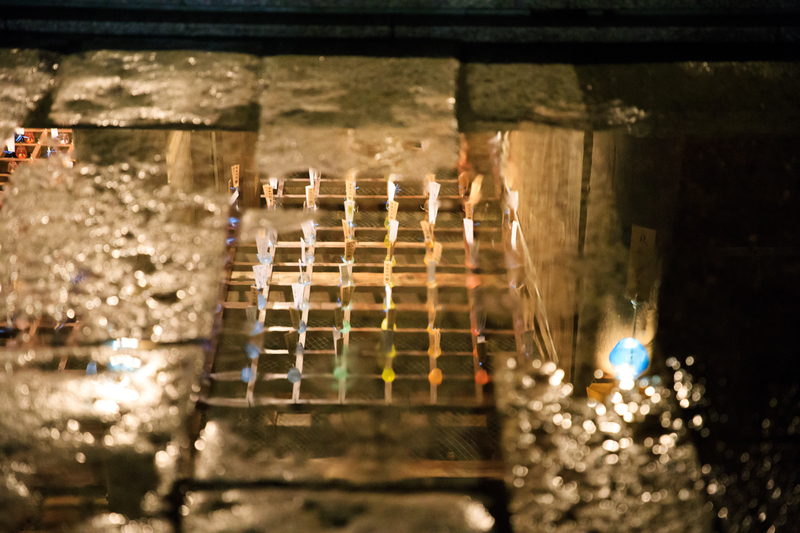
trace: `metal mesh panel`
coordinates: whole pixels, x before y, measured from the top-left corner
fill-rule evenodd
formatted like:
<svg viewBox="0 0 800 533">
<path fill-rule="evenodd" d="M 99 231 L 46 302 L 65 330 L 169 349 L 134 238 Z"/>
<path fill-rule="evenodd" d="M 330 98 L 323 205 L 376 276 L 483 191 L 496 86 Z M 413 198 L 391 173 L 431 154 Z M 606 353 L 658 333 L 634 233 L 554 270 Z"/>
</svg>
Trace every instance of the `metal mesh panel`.
<svg viewBox="0 0 800 533">
<path fill-rule="evenodd" d="M 386 237 L 386 186 L 384 181 L 368 179 L 360 182 L 356 197 L 355 235 L 358 242 L 353 269 L 359 280 L 353 294 L 353 307 L 347 317 L 351 328 L 346 338 L 348 354 L 335 354 L 333 336 L 337 307 L 340 296 L 338 269 L 344 249 L 341 226 L 345 188 L 343 181 L 322 181 L 316 218 L 318 223 L 308 311 L 303 312 L 307 330 L 293 337 L 304 345 L 302 360 L 291 345 L 287 351 L 285 335 L 294 326 L 288 307 L 293 298 L 289 283 L 294 282 L 292 264 L 296 264 L 301 252 L 294 243 L 303 236 L 299 230 L 280 233 L 267 309 L 261 312 L 265 332 L 249 341 L 245 333 L 246 281 L 231 285 L 224 323 L 213 372 L 214 380 L 208 402 L 235 400 L 243 407 L 273 402 L 349 404 L 355 402 L 384 402 L 410 406 L 435 404 L 468 405 L 491 403 L 491 384 L 476 385 L 475 372 L 481 369 L 492 370 L 492 353 L 516 350 L 511 317 L 492 321 L 492 333 L 486 335 L 488 353 L 480 361 L 474 357 L 475 334 L 472 330 L 471 305 L 467 279 L 482 279 L 488 275 L 478 271 L 469 272 L 465 265 L 464 212 L 459 201 L 442 202 L 436 221 L 434 239 L 446 247 L 437 266 L 437 287 L 433 294 L 426 285 L 426 249 L 420 221 L 428 219 L 421 183 L 401 182 L 396 196 L 402 205 L 397 215 L 399 228 L 395 253 L 393 300 L 396 305 L 392 354 L 383 340 L 387 315 L 383 307 L 385 292 L 380 276 L 387 250 L 383 244 Z M 501 242 L 499 205 L 487 203 L 476 213 L 475 240 Z M 252 280 L 252 267 L 257 260 L 252 242 L 238 244 L 235 269 L 237 280 Z M 481 265 L 493 276 L 504 277 L 502 254 L 490 244 L 480 251 Z M 307 176 L 283 184 L 283 199 L 298 207 L 304 199 Z M 432 340 L 428 327 L 440 328 L 441 356 L 433 361 L 428 355 Z M 441 184 L 440 198 L 459 195 L 454 177 Z M 303 364 L 300 383 L 291 383 L 280 376 Z M 253 365 L 242 348 L 250 341 L 259 348 L 258 360 Z M 432 387 L 427 376 L 435 365 L 443 375 L 442 384 Z M 347 376 L 343 383 L 332 374 L 341 366 L 346 364 Z M 475 457 L 448 444 L 447 452 L 459 457 Z M 437 301 L 435 324 L 429 324 L 429 317 L 434 293 Z M 384 368 L 392 371 L 395 380 L 384 381 Z M 315 278 L 329 276 L 325 285 L 316 285 Z M 439 440 L 455 439 L 459 433 L 452 431 Z M 471 433 L 465 432 L 461 440 L 469 440 Z M 217 386 L 238 381 L 237 386 Z M 249 367 L 256 375 L 243 373 Z"/>
</svg>

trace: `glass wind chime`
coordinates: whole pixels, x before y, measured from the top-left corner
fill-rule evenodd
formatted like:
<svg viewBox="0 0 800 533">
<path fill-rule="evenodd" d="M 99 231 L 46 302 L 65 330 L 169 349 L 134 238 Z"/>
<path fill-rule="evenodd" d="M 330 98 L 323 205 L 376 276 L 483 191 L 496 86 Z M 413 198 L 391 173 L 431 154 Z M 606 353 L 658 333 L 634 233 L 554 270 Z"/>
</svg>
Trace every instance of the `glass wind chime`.
<svg viewBox="0 0 800 533">
<path fill-rule="evenodd" d="M 395 380 L 395 373 L 392 367 L 392 362 L 397 353 L 394 344 L 394 333 L 396 329 L 396 309 L 392 297 L 392 290 L 394 285 L 393 274 L 393 267 L 396 263 L 394 253 L 399 224 L 397 217 L 399 204 L 396 200 L 396 195 L 398 188 L 395 182 L 397 175 L 391 174 L 387 184 L 387 217 L 384 224 L 387 229 L 387 234 L 384 241 L 387 251 L 383 266 L 383 284 L 385 289 L 384 310 L 386 315 L 381 324 L 381 344 L 382 352 L 385 356 L 384 367 L 381 375 L 384 382 L 389 384 Z"/>
<path fill-rule="evenodd" d="M 441 334 L 440 329 L 436 327 L 436 318 L 438 303 L 438 285 L 436 279 L 436 268 L 442 257 L 442 244 L 435 241 L 435 225 L 440 203 L 438 199 L 441 185 L 435 181 L 435 174 L 428 174 L 425 181 L 428 196 L 427 209 L 427 218 L 420 221 L 425 242 L 426 253 L 424 260 L 427 271 L 427 304 L 429 345 L 428 354 L 430 361 L 430 371 L 428 375 L 428 380 L 431 386 L 431 402 L 435 403 L 437 399 L 437 386 L 441 384 L 443 380 L 442 370 L 437 367 L 437 360 L 441 353 Z"/>
<path fill-rule="evenodd" d="M 631 390 L 634 386 L 634 380 L 640 376 L 648 368 L 650 361 L 650 357 L 646 348 L 641 342 L 636 339 L 637 316 L 639 304 L 635 296 L 631 301 L 633 308 L 633 320 L 631 337 L 624 338 L 617 343 L 609 354 L 609 360 L 614 368 L 615 373 L 615 377 L 619 382 L 621 390 Z"/>
<path fill-rule="evenodd" d="M 355 236 L 355 213 L 357 209 L 355 198 L 357 188 L 356 183 L 356 170 L 350 170 L 345 182 L 346 191 L 344 205 L 345 217 L 342 221 L 344 240 L 344 253 L 341 257 L 342 263 L 339 267 L 340 275 L 340 292 L 338 306 L 334 313 L 335 324 L 333 330 L 334 352 L 334 365 L 333 376 L 338 383 L 340 400 L 344 399 L 347 375 L 347 359 L 351 326 L 350 322 L 352 306 L 352 296 L 355 285 L 353 275 L 353 268 L 357 243 Z"/>
</svg>

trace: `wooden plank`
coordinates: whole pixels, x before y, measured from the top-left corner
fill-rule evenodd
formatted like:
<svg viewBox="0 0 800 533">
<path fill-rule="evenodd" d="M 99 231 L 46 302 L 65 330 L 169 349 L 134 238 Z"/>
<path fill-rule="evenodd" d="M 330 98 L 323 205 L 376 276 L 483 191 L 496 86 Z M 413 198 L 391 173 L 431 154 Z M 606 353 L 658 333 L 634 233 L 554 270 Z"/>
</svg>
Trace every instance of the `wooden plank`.
<svg viewBox="0 0 800 533">
<path fill-rule="evenodd" d="M 427 312 L 427 304 L 418 304 L 396 303 L 396 309 L 400 312 Z M 357 311 L 383 311 L 383 303 L 373 304 L 353 301 L 352 306 L 352 310 Z M 338 303 L 334 302 L 313 302 L 309 302 L 310 310 L 319 311 L 333 311 L 339 307 Z M 266 309 L 275 310 L 288 310 L 294 307 L 293 302 L 271 302 L 267 301 Z M 444 305 L 444 312 L 451 313 L 465 313 L 469 311 L 469 305 L 451 304 Z M 244 309 L 252 305 L 247 302 L 228 301 L 221 304 L 224 309 Z"/>
<path fill-rule="evenodd" d="M 561 368 L 566 372 L 566 379 L 570 379 L 575 316 L 577 309 L 575 268 L 578 255 L 578 241 L 580 220 L 581 183 L 583 159 L 583 132 L 543 125 L 527 124 L 522 131 L 512 132 L 509 136 L 508 177 L 511 188 L 519 192 L 519 205 L 525 207 L 517 213 L 540 285 L 539 290 L 547 313 L 547 317 Z"/>
<path fill-rule="evenodd" d="M 427 287 L 427 273 L 417 272 L 394 273 L 394 287 Z M 353 277 L 357 287 L 383 287 L 383 273 L 354 272 Z M 436 277 L 438 286 L 453 287 L 466 287 L 467 273 L 442 273 Z M 317 272 L 312 280 L 315 286 L 335 287 L 340 285 L 339 272 Z M 298 272 L 273 272 L 271 286 L 288 286 L 297 282 Z M 231 284 L 251 284 L 254 279 L 253 271 L 233 271 L 231 275 Z M 482 276 L 483 284 L 504 287 L 505 282 L 504 276 L 498 275 Z"/>
</svg>

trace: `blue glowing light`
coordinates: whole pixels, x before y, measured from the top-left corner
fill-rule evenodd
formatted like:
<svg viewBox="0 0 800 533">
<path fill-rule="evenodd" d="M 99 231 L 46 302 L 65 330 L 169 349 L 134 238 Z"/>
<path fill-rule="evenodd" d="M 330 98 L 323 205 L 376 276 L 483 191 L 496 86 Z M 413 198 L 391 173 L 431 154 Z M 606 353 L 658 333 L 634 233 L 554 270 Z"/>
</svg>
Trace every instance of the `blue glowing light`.
<svg viewBox="0 0 800 533">
<path fill-rule="evenodd" d="M 648 367 L 650 362 L 650 358 L 647 350 L 642 343 L 635 339 L 631 338 L 625 338 L 618 342 L 609 355 L 609 359 L 615 370 L 618 379 L 632 379 L 637 377 L 643 373 Z"/>
<path fill-rule="evenodd" d="M 247 367 L 242 369 L 241 374 L 241 380 L 246 383 L 248 382 L 252 379 L 253 375 L 251 368 Z"/>
<path fill-rule="evenodd" d="M 245 351 L 248 357 L 248 358 L 253 359 L 257 358 L 259 355 L 259 349 L 255 345 L 248 343 L 245 347 Z"/>
</svg>

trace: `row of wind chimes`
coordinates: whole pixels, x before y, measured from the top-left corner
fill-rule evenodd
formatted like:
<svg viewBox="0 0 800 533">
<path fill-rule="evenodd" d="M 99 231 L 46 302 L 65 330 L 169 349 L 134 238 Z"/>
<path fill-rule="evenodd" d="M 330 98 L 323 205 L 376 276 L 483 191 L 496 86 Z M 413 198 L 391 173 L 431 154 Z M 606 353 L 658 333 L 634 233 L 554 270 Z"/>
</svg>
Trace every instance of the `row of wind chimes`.
<svg viewBox="0 0 800 533">
<path fill-rule="evenodd" d="M 355 227 L 354 220 L 356 209 L 355 197 L 356 185 L 356 171 L 352 170 L 348 174 L 345 182 L 346 192 L 344 205 L 345 217 L 342 221 L 344 244 L 344 253 L 342 257 L 342 263 L 339 267 L 340 275 L 340 292 L 338 306 L 334 313 L 335 324 L 333 329 L 334 351 L 334 378 L 338 383 L 338 397 L 340 402 L 344 402 L 346 395 L 347 363 L 351 324 L 352 295 L 355 287 L 353 275 L 353 267 L 357 242 L 355 238 Z"/>
<path fill-rule="evenodd" d="M 443 247 L 441 243 L 436 242 L 434 229 L 440 203 L 438 198 L 441 187 L 435 180 L 435 174 L 427 174 L 424 184 L 428 196 L 427 205 L 427 218 L 420 221 L 423 233 L 426 254 L 424 260 L 427 272 L 427 299 L 426 303 L 428 319 L 428 327 L 429 343 L 428 354 L 430 362 L 428 380 L 430 384 L 430 397 L 431 403 L 437 403 L 437 387 L 444 381 L 441 369 L 437 368 L 437 360 L 441 353 L 441 330 L 437 327 L 438 287 L 436 281 L 436 268 L 441 259 Z"/>
<path fill-rule="evenodd" d="M 284 337 L 288 354 L 295 354 L 295 366 L 290 369 L 287 374 L 287 380 L 293 384 L 292 395 L 292 401 L 297 402 L 300 396 L 300 391 L 307 331 L 307 325 L 310 306 L 309 302 L 313 273 L 313 269 L 316 240 L 316 227 L 314 221 L 306 220 L 301 225 L 303 236 L 299 242 L 300 256 L 298 261 L 299 273 L 297 283 L 291 284 L 294 308 L 290 308 L 290 316 L 294 330 L 286 333 Z M 317 169 L 309 168 L 309 184 L 305 188 L 306 197 L 304 209 L 308 214 L 317 210 L 316 197 L 318 196 L 321 178 L 320 173 Z"/>
<path fill-rule="evenodd" d="M 465 199 L 463 203 L 464 215 L 463 223 L 465 246 L 465 265 L 467 269 L 467 285 L 470 314 L 471 333 L 473 349 L 476 394 L 478 400 L 482 402 L 483 386 L 490 381 L 485 367 L 487 360 L 487 347 L 484 332 L 486 320 L 486 312 L 481 307 L 479 295 L 481 280 L 479 266 L 479 242 L 475 237 L 474 208 L 481 201 L 482 175 L 477 175 L 469 188 L 469 194 L 468 198 L 460 180 L 460 192 L 464 193 Z"/>
<path fill-rule="evenodd" d="M 385 290 L 384 310 L 386 315 L 381 324 L 381 348 L 385 359 L 382 377 L 385 383 L 385 398 L 387 402 L 391 402 L 392 384 L 395 378 L 395 373 L 392 367 L 393 359 L 396 355 L 396 349 L 394 345 L 394 333 L 396 329 L 396 308 L 392 298 L 392 290 L 394 285 L 393 274 L 393 267 L 396 263 L 394 253 L 399 225 L 397 218 L 399 204 L 396 200 L 397 186 L 395 182 L 396 176 L 390 174 L 387 186 L 387 217 L 384 224 L 387 229 L 387 234 L 384 240 L 387 252 L 383 265 L 383 282 Z"/>
<path fill-rule="evenodd" d="M 246 329 L 251 328 L 249 332 L 250 340 L 245 346 L 245 353 L 250 361 L 250 366 L 243 368 L 241 372 L 241 380 L 247 383 L 247 389 L 246 398 L 249 405 L 253 405 L 255 384 L 258 377 L 257 370 L 265 333 L 264 326 L 271 279 L 273 271 L 273 260 L 275 256 L 277 243 L 277 232 L 273 229 L 261 229 L 256 237 L 257 258 L 258 264 L 253 266 L 254 284 L 251 288 L 248 297 L 251 306 L 246 308 L 247 318 Z M 272 208 L 274 204 L 274 194 L 271 179 L 270 186 L 264 185 L 264 194 L 268 199 L 268 208 Z M 234 176 L 238 186 L 238 164 Z M 278 376 L 261 376 L 265 379 Z M 277 185 L 276 179 L 273 185 Z"/>
</svg>

